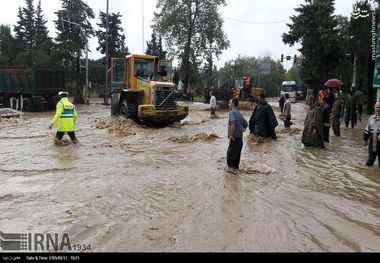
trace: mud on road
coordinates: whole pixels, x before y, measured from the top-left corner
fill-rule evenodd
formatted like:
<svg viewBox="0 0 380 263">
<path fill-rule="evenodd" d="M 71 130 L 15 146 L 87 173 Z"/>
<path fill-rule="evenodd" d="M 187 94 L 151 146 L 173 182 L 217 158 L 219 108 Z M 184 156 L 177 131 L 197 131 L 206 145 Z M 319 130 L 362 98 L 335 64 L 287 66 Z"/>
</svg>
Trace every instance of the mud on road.
<svg viewBox="0 0 380 263">
<path fill-rule="evenodd" d="M 47 128 L 54 112 L 25 114 L 19 119 L 0 123 L 0 224 L 2 232 L 29 233 L 69 233 L 71 244 L 90 244 L 93 251 L 123 252 L 212 251 L 380 251 L 380 169 L 363 167 L 367 157 L 367 149 L 361 146 L 363 123 L 353 130 L 342 127 L 342 138 L 331 136 L 331 142 L 325 150 L 305 148 L 300 141 L 307 106 L 297 102 L 293 107 L 293 127 L 286 131 L 281 120 L 277 131 L 278 141 L 258 141 L 245 134 L 240 175 L 225 172 L 227 141 L 227 112 L 217 112 L 219 118 L 210 119 L 206 104 L 191 104 L 191 113 L 186 121 L 163 128 L 148 128 L 123 119 L 110 119 L 109 108 L 100 104 L 78 106 L 77 135 L 80 145 L 58 146 L 53 143 L 54 133 Z M 251 111 L 243 111 L 244 116 L 249 119 Z"/>
</svg>

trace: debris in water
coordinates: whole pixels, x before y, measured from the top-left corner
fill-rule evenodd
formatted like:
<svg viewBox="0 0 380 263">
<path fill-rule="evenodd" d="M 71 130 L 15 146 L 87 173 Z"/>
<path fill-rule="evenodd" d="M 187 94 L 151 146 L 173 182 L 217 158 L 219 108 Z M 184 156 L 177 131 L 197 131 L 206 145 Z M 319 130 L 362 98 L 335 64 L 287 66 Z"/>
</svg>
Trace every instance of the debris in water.
<svg viewBox="0 0 380 263">
<path fill-rule="evenodd" d="M 170 141 L 178 143 L 192 143 L 198 140 L 209 141 L 210 141 L 221 138 L 215 133 L 208 134 L 206 133 L 199 133 L 201 134 L 193 135 L 194 136 L 188 135 L 173 137 L 169 138 Z"/>
<path fill-rule="evenodd" d="M 198 125 L 209 121 L 213 118 L 209 116 L 206 117 L 204 117 L 201 119 L 196 121 L 190 118 L 185 118 L 184 120 L 180 121 L 180 124 L 183 125 Z"/>
<path fill-rule="evenodd" d="M 16 124 L 18 123 L 17 119 L 7 118 L 0 118 L 0 125 L 5 125 Z"/>
<path fill-rule="evenodd" d="M 277 130 L 279 131 L 276 131 L 277 136 L 280 137 L 291 136 L 296 135 L 301 133 L 302 131 L 301 129 L 294 127 L 290 127 L 292 128 L 281 128 Z"/>
<path fill-rule="evenodd" d="M 107 118 L 97 119 L 95 120 L 96 126 L 96 128 L 101 129 L 107 129 L 110 133 L 120 137 L 135 135 L 137 134 L 138 128 L 137 124 L 133 121 L 129 119 L 127 119 L 121 116 L 120 116 L 116 118 Z"/>
<path fill-rule="evenodd" d="M 270 174 L 274 172 L 274 170 L 268 166 L 267 165 L 255 162 L 251 162 L 249 163 L 245 161 L 241 163 L 239 171 L 240 171 L 240 173 L 252 175 L 253 174 L 261 174 L 266 175 Z"/>
<path fill-rule="evenodd" d="M 256 105 L 252 102 L 244 101 L 240 101 L 239 104 L 239 110 L 246 111 L 252 110 L 254 109 L 254 105 Z"/>
<path fill-rule="evenodd" d="M 266 139 L 262 137 L 257 136 L 254 134 L 250 134 L 246 137 L 248 138 L 248 142 L 252 143 L 253 144 L 259 144 L 271 141 L 271 138 L 268 138 Z"/>
</svg>

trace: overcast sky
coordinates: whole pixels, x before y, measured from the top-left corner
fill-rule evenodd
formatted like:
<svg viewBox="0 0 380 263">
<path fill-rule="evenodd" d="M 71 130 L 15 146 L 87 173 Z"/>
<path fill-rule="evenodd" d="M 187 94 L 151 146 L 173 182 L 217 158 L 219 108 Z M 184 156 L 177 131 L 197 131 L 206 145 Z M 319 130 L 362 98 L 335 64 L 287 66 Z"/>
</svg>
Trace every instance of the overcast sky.
<svg viewBox="0 0 380 263">
<path fill-rule="evenodd" d="M 227 0 L 227 6 L 220 10 L 225 21 L 224 28 L 227 35 L 231 43 L 230 48 L 224 52 L 216 63 L 218 67 L 223 66 L 225 62 L 235 59 L 239 54 L 249 56 L 262 56 L 269 55 L 276 59 L 280 59 L 281 54 L 294 56 L 297 52 L 297 47 L 290 47 L 283 44 L 281 34 L 288 31 L 286 23 L 291 15 L 297 14 L 293 10 L 305 1 L 302 0 Z M 157 0 L 109 0 L 109 13 L 115 13 L 120 12 L 123 16 L 122 21 L 125 32 L 127 45 L 131 53 L 142 53 L 143 49 L 142 24 L 142 6 L 144 6 L 144 36 L 145 42 L 149 40 L 152 32 L 150 27 Z M 3 4 L 0 10 L 0 24 L 16 25 L 17 19 L 18 7 L 26 7 L 25 0 L 0 0 Z M 53 21 L 57 19 L 54 12 L 61 8 L 62 1 L 58 0 L 41 0 L 44 17 L 48 21 L 47 25 L 51 36 L 55 38 L 56 32 Z M 352 11 L 353 5 L 357 0 L 335 0 L 336 13 L 346 16 L 350 16 Z M 98 16 L 100 11 L 106 11 L 106 0 L 84 0 L 94 11 L 96 18 L 93 22 L 94 29 L 97 27 L 95 23 L 99 23 Z M 98 45 L 96 38 L 90 39 L 90 48 L 91 52 L 88 57 L 95 59 L 100 58 L 102 55 L 95 50 Z M 284 62 L 284 66 L 289 69 L 291 62 Z M 39 0 L 34 0 L 36 6 Z"/>
</svg>

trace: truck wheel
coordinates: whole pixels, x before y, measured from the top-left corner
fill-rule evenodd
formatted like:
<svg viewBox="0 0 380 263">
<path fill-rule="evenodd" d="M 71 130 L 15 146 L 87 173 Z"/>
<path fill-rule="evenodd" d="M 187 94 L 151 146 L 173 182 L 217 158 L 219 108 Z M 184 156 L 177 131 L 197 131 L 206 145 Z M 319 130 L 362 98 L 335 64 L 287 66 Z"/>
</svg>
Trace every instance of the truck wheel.
<svg viewBox="0 0 380 263">
<path fill-rule="evenodd" d="M 126 118 L 133 119 L 131 120 L 137 121 L 138 119 L 137 114 L 138 116 L 137 110 L 137 106 L 135 102 L 124 100 L 121 105 L 120 108 L 120 115 L 122 115 L 126 117 Z"/>
<path fill-rule="evenodd" d="M 32 110 L 32 104 L 29 98 L 24 98 L 23 101 L 23 111 L 26 112 L 31 112 Z"/>
<path fill-rule="evenodd" d="M 127 118 L 128 118 L 127 111 L 127 101 L 125 100 L 121 103 L 120 108 L 119 115 L 123 116 Z"/>
<path fill-rule="evenodd" d="M 137 121 L 138 119 L 138 111 L 137 104 L 134 102 L 128 102 L 127 105 L 127 110 L 128 118 L 133 119 L 131 120 Z"/>
</svg>

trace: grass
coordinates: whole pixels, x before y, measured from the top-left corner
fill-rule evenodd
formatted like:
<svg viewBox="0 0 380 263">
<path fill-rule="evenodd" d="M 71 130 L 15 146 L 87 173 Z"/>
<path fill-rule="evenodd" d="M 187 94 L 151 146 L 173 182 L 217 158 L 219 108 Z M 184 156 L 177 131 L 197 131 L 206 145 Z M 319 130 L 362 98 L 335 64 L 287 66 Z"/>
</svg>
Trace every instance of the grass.
<svg viewBox="0 0 380 263">
<path fill-rule="evenodd" d="M 204 101 L 204 100 L 203 96 L 194 96 L 194 102 L 199 102 L 203 103 Z"/>
</svg>

